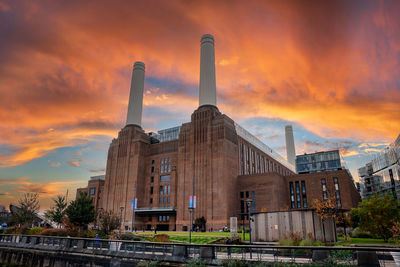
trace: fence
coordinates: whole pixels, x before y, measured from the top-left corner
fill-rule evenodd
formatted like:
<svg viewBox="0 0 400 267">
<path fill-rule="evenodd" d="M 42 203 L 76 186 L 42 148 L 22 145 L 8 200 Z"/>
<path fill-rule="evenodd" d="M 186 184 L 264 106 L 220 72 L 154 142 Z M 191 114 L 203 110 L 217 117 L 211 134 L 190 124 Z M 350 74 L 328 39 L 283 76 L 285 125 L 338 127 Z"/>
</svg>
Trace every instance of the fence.
<svg viewBox="0 0 400 267">
<path fill-rule="evenodd" d="M 400 252 L 400 248 L 388 247 L 349 247 L 307 246 L 301 247 L 285 246 L 263 245 L 230 245 L 208 244 L 168 243 L 97 239 L 68 237 L 37 236 L 0 234 L 0 248 L 15 248 L 61 252 L 66 253 L 81 253 L 93 256 L 104 256 L 120 258 L 127 258 L 145 260 L 164 261 L 185 263 L 194 258 L 198 258 L 209 264 L 218 264 L 225 260 L 233 259 L 252 262 L 288 262 L 301 264 L 314 262 L 328 259 L 340 264 L 353 265 L 360 265 L 364 262 L 369 264 L 374 263 L 383 266 L 396 266 L 396 260 Z"/>
</svg>

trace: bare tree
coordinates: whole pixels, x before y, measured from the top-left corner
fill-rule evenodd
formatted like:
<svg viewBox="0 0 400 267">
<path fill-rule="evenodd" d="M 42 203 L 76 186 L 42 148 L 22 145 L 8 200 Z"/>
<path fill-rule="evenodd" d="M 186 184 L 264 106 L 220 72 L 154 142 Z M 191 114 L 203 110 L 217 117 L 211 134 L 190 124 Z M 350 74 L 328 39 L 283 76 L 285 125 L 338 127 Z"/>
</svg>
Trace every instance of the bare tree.
<svg viewBox="0 0 400 267">
<path fill-rule="evenodd" d="M 12 215 L 12 221 L 24 227 L 28 227 L 33 224 L 37 216 L 40 207 L 38 197 L 39 199 L 39 194 L 35 193 L 25 193 L 23 197 L 18 201 L 18 205 L 19 205 L 15 210 Z"/>
<path fill-rule="evenodd" d="M 114 230 L 119 228 L 121 223 L 120 220 L 119 216 L 115 214 L 111 211 L 102 211 L 99 215 L 100 229 L 106 234 L 108 234 Z"/>
</svg>

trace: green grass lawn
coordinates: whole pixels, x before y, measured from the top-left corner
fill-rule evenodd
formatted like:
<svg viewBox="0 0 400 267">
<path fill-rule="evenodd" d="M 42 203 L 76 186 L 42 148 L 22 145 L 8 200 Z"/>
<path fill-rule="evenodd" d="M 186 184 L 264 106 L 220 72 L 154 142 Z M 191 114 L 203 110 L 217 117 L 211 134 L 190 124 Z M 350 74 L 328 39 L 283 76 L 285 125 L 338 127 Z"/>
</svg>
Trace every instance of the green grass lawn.
<svg viewBox="0 0 400 267">
<path fill-rule="evenodd" d="M 230 237 L 230 232 L 192 232 L 192 242 L 195 243 L 203 244 L 222 237 Z M 169 236 L 170 240 L 174 240 L 184 242 L 189 242 L 189 232 L 184 232 L 164 231 L 157 231 L 157 234 L 165 234 Z M 154 232 L 137 232 L 137 234 L 144 236 L 154 236 Z M 245 238 L 244 242 L 249 240 L 249 233 L 245 233 Z M 238 235 L 243 239 L 243 234 L 239 233 Z"/>
<path fill-rule="evenodd" d="M 340 241 L 340 244 L 346 245 L 355 244 L 368 244 L 387 245 L 395 245 L 395 243 L 393 242 L 386 242 L 382 239 L 364 238 L 350 238 L 350 240 L 349 241 L 345 241 L 343 237 L 338 237 L 338 241 Z"/>
</svg>

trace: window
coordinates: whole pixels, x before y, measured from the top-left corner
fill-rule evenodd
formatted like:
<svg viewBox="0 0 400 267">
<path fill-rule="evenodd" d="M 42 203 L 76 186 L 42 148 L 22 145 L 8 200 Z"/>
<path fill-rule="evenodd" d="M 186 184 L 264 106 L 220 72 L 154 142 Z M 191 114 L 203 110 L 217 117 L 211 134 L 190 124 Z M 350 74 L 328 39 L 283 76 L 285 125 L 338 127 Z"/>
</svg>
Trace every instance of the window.
<svg viewBox="0 0 400 267">
<path fill-rule="evenodd" d="M 171 158 L 162 158 L 161 160 L 160 173 L 164 173 L 171 172 Z"/>
<path fill-rule="evenodd" d="M 170 185 L 168 185 L 167 188 L 167 193 L 169 196 L 170 192 Z"/>
<path fill-rule="evenodd" d="M 153 158 L 152 163 L 153 166 L 155 162 L 155 161 Z"/>
<path fill-rule="evenodd" d="M 328 197 L 327 196 L 326 181 L 326 179 L 324 178 L 321 179 L 322 188 L 323 200 L 327 200 Z"/>
<path fill-rule="evenodd" d="M 296 196 L 297 208 L 301 208 L 301 204 L 300 191 L 299 182 L 297 181 L 295 182 Z"/>
<path fill-rule="evenodd" d="M 249 193 L 250 192 L 246 191 L 246 198 L 249 198 Z"/>
<path fill-rule="evenodd" d="M 160 186 L 160 195 L 164 194 L 163 193 L 163 186 Z"/>
<path fill-rule="evenodd" d="M 155 182 L 154 181 L 154 176 L 151 176 L 151 183 Z"/>
<path fill-rule="evenodd" d="M 338 178 L 336 177 L 333 178 L 334 182 L 335 190 L 338 191 L 339 191 Z"/>
<path fill-rule="evenodd" d="M 95 195 L 96 189 L 97 188 L 90 188 L 89 193 L 89 195 Z"/>
<path fill-rule="evenodd" d="M 306 188 L 305 181 L 301 181 L 302 198 L 303 200 L 303 208 L 307 208 L 307 201 L 306 192 Z"/>
<path fill-rule="evenodd" d="M 167 197 L 167 203 L 170 203 L 170 197 Z"/>
<path fill-rule="evenodd" d="M 161 176 L 160 177 L 160 181 L 162 182 L 166 182 L 170 181 L 170 175 L 163 175 Z"/>
<path fill-rule="evenodd" d="M 295 202 L 294 193 L 293 182 L 289 182 L 290 195 L 291 207 L 291 208 L 295 208 Z"/>
<path fill-rule="evenodd" d="M 159 202 L 161 205 L 163 203 L 163 199 L 164 198 L 160 197 Z"/>
<path fill-rule="evenodd" d="M 244 198 L 244 192 L 242 192 L 244 191 L 240 192 L 240 198 Z"/>
<path fill-rule="evenodd" d="M 150 187 L 150 194 L 153 194 L 153 187 Z"/>
<path fill-rule="evenodd" d="M 154 203 L 153 202 L 153 198 L 150 198 L 150 204 Z"/>
<path fill-rule="evenodd" d="M 151 172 L 153 175 L 154 171 L 154 166 L 152 166 L 151 168 Z"/>
<path fill-rule="evenodd" d="M 241 205 L 241 218 L 243 221 L 244 217 L 245 210 L 244 206 L 245 208 L 244 201 L 245 200 L 242 200 L 240 201 Z"/>
</svg>

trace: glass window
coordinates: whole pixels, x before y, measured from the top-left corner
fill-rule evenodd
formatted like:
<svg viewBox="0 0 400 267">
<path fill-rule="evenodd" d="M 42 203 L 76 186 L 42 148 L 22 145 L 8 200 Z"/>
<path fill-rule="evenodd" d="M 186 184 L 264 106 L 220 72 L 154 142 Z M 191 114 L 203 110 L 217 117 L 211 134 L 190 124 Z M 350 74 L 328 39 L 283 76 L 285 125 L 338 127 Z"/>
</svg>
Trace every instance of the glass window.
<svg viewBox="0 0 400 267">
<path fill-rule="evenodd" d="M 161 205 L 163 203 L 163 199 L 164 198 L 160 197 L 159 202 Z"/>
<path fill-rule="evenodd" d="M 153 175 L 154 171 L 154 166 L 152 166 L 151 168 L 151 172 Z"/>
<path fill-rule="evenodd" d="M 150 198 L 150 204 L 154 203 L 153 202 L 153 198 Z"/>
<path fill-rule="evenodd" d="M 254 198 L 255 198 L 255 191 L 251 191 L 251 197 Z"/>
<path fill-rule="evenodd" d="M 249 198 L 249 193 L 250 192 L 246 191 L 246 198 Z"/>
<path fill-rule="evenodd" d="M 291 208 L 295 208 L 295 205 L 294 192 L 293 182 L 289 182 L 290 199 L 291 203 Z"/>
<path fill-rule="evenodd" d="M 297 181 L 295 182 L 296 194 L 297 208 L 301 208 L 301 204 L 300 191 L 299 182 Z"/>
<path fill-rule="evenodd" d="M 89 193 L 91 195 L 95 195 L 96 189 L 97 188 L 90 188 Z"/>
<path fill-rule="evenodd" d="M 164 171 L 164 165 L 161 165 L 160 170 L 161 173 L 165 172 Z"/>
<path fill-rule="evenodd" d="M 171 176 L 169 175 L 161 175 L 160 178 L 161 183 L 162 182 L 166 182 L 170 181 Z"/>
<path fill-rule="evenodd" d="M 153 166 L 155 162 L 155 161 L 153 158 L 152 163 Z"/>
<path fill-rule="evenodd" d="M 151 183 L 155 182 L 154 181 L 154 176 L 151 176 Z"/>
<path fill-rule="evenodd" d="M 170 185 L 168 185 L 167 188 L 167 193 L 169 196 L 170 192 Z"/>
<path fill-rule="evenodd" d="M 153 194 L 153 187 L 150 187 L 150 194 Z"/>
<path fill-rule="evenodd" d="M 166 216 L 168 223 L 170 220 L 170 216 Z"/>
<path fill-rule="evenodd" d="M 167 185 L 164 185 L 164 194 L 167 195 L 168 190 L 167 189 Z"/>
<path fill-rule="evenodd" d="M 170 197 L 167 197 L 167 203 L 170 203 Z"/>
<path fill-rule="evenodd" d="M 163 193 L 163 186 L 160 186 L 160 195 L 164 194 Z"/>
<path fill-rule="evenodd" d="M 242 192 L 244 191 L 240 192 L 240 198 L 244 198 L 244 192 Z"/>
<path fill-rule="evenodd" d="M 306 188 L 305 181 L 301 181 L 302 196 L 303 202 L 303 208 L 307 208 L 307 201 L 306 192 Z"/>
</svg>

